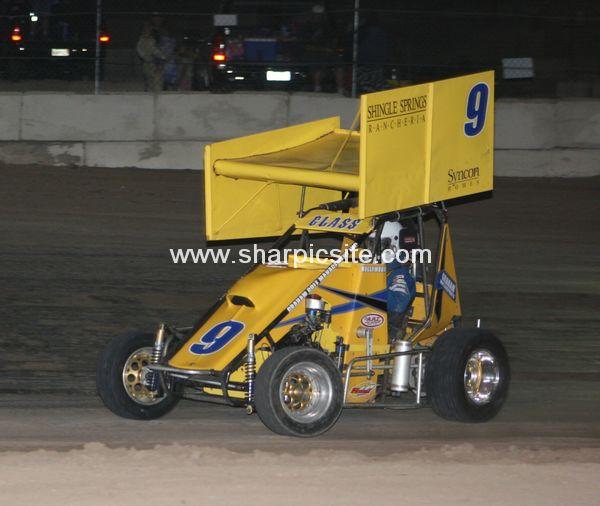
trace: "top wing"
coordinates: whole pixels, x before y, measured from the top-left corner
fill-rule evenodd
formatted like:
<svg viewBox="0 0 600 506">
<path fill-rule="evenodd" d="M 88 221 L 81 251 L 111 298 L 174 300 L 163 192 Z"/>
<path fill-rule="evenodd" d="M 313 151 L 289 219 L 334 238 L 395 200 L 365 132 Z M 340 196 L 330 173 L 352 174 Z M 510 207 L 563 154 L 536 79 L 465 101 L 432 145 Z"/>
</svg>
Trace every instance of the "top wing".
<svg viewBox="0 0 600 506">
<path fill-rule="evenodd" d="M 339 118 L 330 118 L 213 144 L 207 147 L 205 154 L 206 222 L 207 238 L 211 240 L 273 236 L 281 233 L 295 222 L 302 198 L 306 209 L 321 203 L 338 199 L 346 192 L 358 192 L 358 218 L 362 219 L 380 214 L 491 190 L 493 186 L 493 71 L 363 95 L 360 104 L 360 132 L 339 129 Z"/>
</svg>

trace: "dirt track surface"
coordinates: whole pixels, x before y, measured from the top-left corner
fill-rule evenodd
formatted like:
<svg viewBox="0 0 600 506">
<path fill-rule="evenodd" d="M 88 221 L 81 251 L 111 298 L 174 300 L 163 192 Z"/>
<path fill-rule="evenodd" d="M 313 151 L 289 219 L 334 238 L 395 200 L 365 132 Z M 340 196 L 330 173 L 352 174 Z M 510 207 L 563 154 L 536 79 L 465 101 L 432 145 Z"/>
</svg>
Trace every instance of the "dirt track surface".
<svg viewBox="0 0 600 506">
<path fill-rule="evenodd" d="M 492 422 L 480 426 L 442 422 L 428 409 L 410 412 L 345 412 L 337 426 L 325 436 L 307 441 L 275 436 L 241 410 L 183 402 L 166 418 L 146 423 L 119 419 L 103 408 L 94 394 L 93 371 L 99 351 L 112 336 L 131 329 L 153 329 L 159 320 L 190 324 L 246 269 L 237 265 L 172 265 L 168 248 L 202 247 L 202 173 L 32 167 L 0 167 L 0 319 L 4 326 L 0 338 L 0 503 L 23 504 L 102 504 L 197 503 L 201 497 L 226 504 L 242 500 L 251 503 L 313 503 L 342 504 L 400 497 L 411 504 L 478 502 L 484 496 L 487 504 L 593 504 L 599 492 L 596 482 L 600 466 L 600 316 L 599 224 L 600 179 L 498 179 L 493 198 L 451 208 L 450 215 L 466 323 L 478 317 L 505 341 L 515 378 L 505 410 Z M 145 494 L 131 494 L 132 474 L 143 473 Z"/>
<path fill-rule="evenodd" d="M 0 476 L 0 488 L 13 505 L 112 505 L 185 504 L 336 505 L 365 504 L 456 505 L 474 504 L 499 505 L 563 505 L 590 506 L 596 504 L 600 488 L 595 484 L 600 465 L 589 462 L 589 455 L 582 452 L 575 454 L 564 453 L 561 461 L 553 451 L 534 452 L 513 448 L 506 451 L 478 450 L 469 445 L 403 453 L 384 458 L 368 458 L 357 452 L 315 450 L 305 455 L 275 454 L 258 451 L 250 454 L 178 445 L 157 448 L 150 450 L 110 449 L 98 444 L 88 444 L 84 449 L 61 453 L 40 450 L 26 454 L 0 453 L 0 465 L 7 470 Z M 37 473 L 33 476 L 22 473 L 24 469 Z"/>
</svg>

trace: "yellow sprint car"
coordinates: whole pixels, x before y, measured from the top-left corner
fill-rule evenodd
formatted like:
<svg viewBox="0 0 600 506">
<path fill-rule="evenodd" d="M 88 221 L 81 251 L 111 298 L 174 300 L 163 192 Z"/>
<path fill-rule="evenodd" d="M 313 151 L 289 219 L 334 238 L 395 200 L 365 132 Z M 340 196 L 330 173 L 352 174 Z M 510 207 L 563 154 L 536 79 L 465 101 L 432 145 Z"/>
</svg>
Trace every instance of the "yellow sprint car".
<svg viewBox="0 0 600 506">
<path fill-rule="evenodd" d="M 271 251 L 280 251 L 279 261 L 261 261 L 233 285 L 192 328 L 177 328 L 161 323 L 155 333 L 131 334 L 114 339 L 102 354 L 97 369 L 97 389 L 104 403 L 112 412 L 127 418 L 154 419 L 170 411 L 182 397 L 243 407 L 249 414 L 256 413 L 268 428 L 279 434 L 305 437 L 322 434 L 335 424 L 343 408 L 376 408 L 407 409 L 429 406 L 444 419 L 474 422 L 488 421 L 498 413 L 507 395 L 510 374 L 507 355 L 500 341 L 489 330 L 461 326 L 462 311 L 445 201 L 493 190 L 493 72 L 483 73 L 364 95 L 353 128 L 341 130 L 339 118 L 330 118 L 213 144 L 205 149 L 206 234 L 209 241 L 278 237 Z M 313 254 L 312 243 L 329 244 L 329 254 Z"/>
</svg>

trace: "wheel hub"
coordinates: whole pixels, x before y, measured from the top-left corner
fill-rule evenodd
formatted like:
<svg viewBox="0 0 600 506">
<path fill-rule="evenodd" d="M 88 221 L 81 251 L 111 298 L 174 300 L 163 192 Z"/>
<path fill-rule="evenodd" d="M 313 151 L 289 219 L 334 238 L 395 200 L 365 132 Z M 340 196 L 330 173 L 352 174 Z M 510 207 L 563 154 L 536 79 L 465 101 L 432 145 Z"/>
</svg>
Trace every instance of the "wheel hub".
<svg viewBox="0 0 600 506">
<path fill-rule="evenodd" d="M 150 362 L 152 350 L 149 346 L 135 351 L 131 354 L 125 362 L 123 370 L 123 383 L 125 390 L 129 397 L 137 403 L 147 405 L 158 404 L 165 396 L 158 396 L 156 393 L 149 390 L 146 385 L 146 367 Z"/>
<path fill-rule="evenodd" d="M 318 365 L 306 362 L 302 362 L 291 367 L 283 376 L 280 387 L 280 400 L 285 411 L 293 420 L 306 423 L 319 418 L 328 410 L 333 398 L 333 387 L 327 372 Z"/>
<path fill-rule="evenodd" d="M 313 391 L 311 382 L 309 377 L 304 374 L 298 373 L 288 374 L 284 386 L 284 402 L 290 411 L 303 411 L 310 403 L 313 396 Z"/>
<path fill-rule="evenodd" d="M 464 383 L 465 391 L 469 400 L 478 405 L 483 405 L 489 403 L 498 388 L 500 381 L 500 368 L 496 359 L 488 350 L 474 350 L 467 360 L 464 373 Z"/>
</svg>

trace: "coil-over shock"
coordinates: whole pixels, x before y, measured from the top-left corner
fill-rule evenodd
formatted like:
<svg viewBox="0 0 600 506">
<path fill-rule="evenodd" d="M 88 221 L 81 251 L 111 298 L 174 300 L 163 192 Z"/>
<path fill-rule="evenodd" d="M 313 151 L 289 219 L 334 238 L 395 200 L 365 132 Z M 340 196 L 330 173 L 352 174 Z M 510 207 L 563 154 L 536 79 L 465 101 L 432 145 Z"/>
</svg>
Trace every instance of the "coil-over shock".
<svg viewBox="0 0 600 506">
<path fill-rule="evenodd" d="M 150 362 L 152 364 L 159 364 L 163 356 L 165 347 L 165 324 L 161 323 L 158 328 L 155 339 Z M 150 391 L 155 392 L 157 391 L 159 384 L 159 373 L 154 371 L 148 371 L 146 381 L 147 387 Z"/>
<path fill-rule="evenodd" d="M 245 377 L 247 389 L 246 392 L 246 410 L 248 414 L 252 414 L 254 411 L 254 385 L 256 374 L 256 359 L 254 345 L 255 335 L 251 333 L 248 335 L 247 350 L 245 366 Z"/>
</svg>

